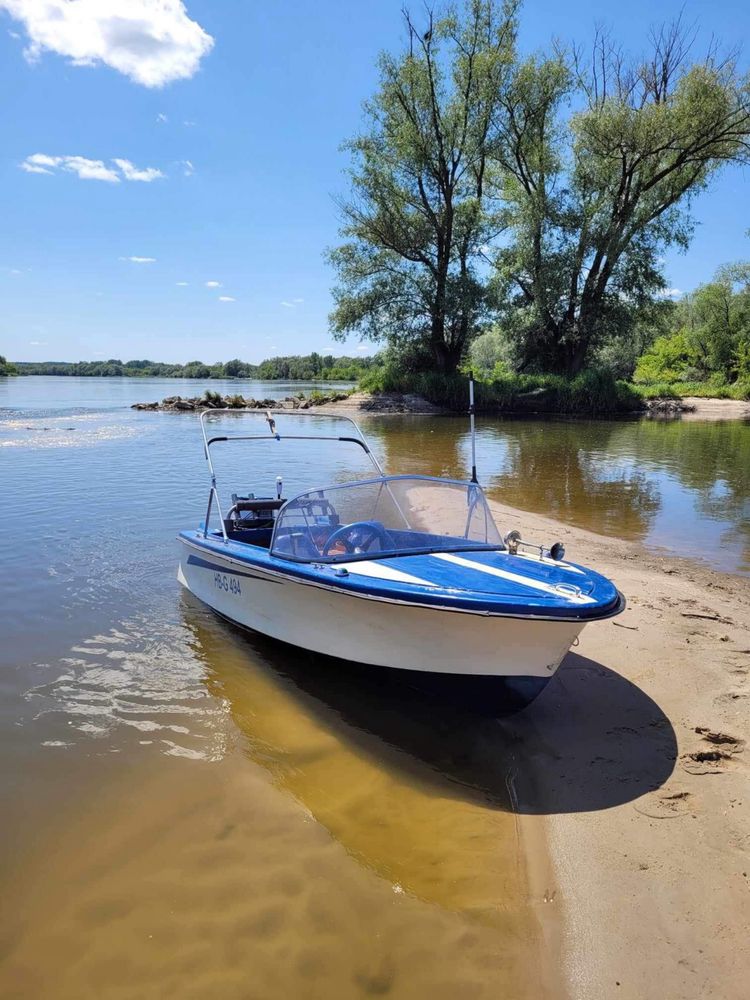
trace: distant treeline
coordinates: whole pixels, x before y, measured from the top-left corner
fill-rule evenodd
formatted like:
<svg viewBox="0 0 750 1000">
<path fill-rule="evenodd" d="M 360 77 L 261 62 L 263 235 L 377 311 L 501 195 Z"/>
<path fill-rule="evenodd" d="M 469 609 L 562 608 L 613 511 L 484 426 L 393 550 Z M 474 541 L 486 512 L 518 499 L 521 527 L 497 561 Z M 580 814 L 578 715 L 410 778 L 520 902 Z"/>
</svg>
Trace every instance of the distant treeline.
<svg viewBox="0 0 750 1000">
<path fill-rule="evenodd" d="M 315 352 L 305 356 L 285 356 L 268 359 L 256 365 L 236 359 L 209 365 L 197 360 L 183 365 L 141 360 L 122 361 L 118 359 L 94 362 L 18 362 L 14 365 L 20 375 L 34 375 L 112 377 L 166 377 L 200 379 L 246 378 L 264 380 L 306 380 L 355 381 L 380 363 L 377 358 L 324 355 Z"/>
</svg>

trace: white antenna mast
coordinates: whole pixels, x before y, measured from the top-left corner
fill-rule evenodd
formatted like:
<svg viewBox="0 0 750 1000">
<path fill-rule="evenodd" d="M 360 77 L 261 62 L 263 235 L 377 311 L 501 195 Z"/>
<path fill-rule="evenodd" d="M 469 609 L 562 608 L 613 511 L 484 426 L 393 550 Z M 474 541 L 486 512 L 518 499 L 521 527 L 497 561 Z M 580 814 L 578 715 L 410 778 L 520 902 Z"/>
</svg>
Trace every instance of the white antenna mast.
<svg viewBox="0 0 750 1000">
<path fill-rule="evenodd" d="M 474 386 L 473 371 L 469 371 L 469 405 L 470 423 L 472 468 L 471 481 L 478 484 L 476 465 L 475 417 Z"/>
</svg>

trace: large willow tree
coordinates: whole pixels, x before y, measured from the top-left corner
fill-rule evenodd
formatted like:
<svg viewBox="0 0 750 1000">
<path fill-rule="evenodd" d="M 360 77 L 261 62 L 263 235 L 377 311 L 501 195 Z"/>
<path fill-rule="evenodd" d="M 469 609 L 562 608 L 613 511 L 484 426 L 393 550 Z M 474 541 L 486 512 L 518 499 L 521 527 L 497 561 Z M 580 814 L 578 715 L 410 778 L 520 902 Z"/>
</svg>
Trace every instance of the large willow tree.
<svg viewBox="0 0 750 1000">
<path fill-rule="evenodd" d="M 647 57 L 629 61 L 606 36 L 598 34 L 588 62 L 577 53 L 516 59 L 516 1 L 468 0 L 462 14 L 436 18 L 430 13 L 419 31 L 406 13 L 407 45 L 402 55 L 381 57 L 379 91 L 365 107 L 365 131 L 347 145 L 353 160 L 350 199 L 342 205 L 344 244 L 329 254 L 338 276 L 331 323 L 335 337 L 355 332 L 372 340 L 419 347 L 438 371 L 454 371 L 473 336 L 493 318 L 513 341 L 518 367 L 577 374 L 603 342 L 632 336 L 637 321 L 652 312 L 665 285 L 660 260 L 669 245 L 687 246 L 691 234 L 690 201 L 723 165 L 746 161 L 750 147 L 750 86 L 732 59 L 719 59 L 714 50 L 698 62 L 691 58 L 693 35 L 678 22 L 651 35 Z"/>
<path fill-rule="evenodd" d="M 353 158 L 351 198 L 342 205 L 344 244 L 329 254 L 338 276 L 331 322 L 334 335 L 342 338 L 352 331 L 372 340 L 415 346 L 430 356 L 433 367 L 443 372 L 454 371 L 487 307 L 485 282 L 481 278 L 482 248 L 493 233 L 484 205 L 490 135 L 512 67 L 515 36 L 515 3 L 496 4 L 493 0 L 469 0 L 462 16 L 435 17 L 429 11 L 424 25 L 418 28 L 406 12 L 407 47 L 400 56 L 381 56 L 379 91 L 365 106 L 366 129 L 347 146 Z"/>
<path fill-rule="evenodd" d="M 732 59 L 719 61 L 713 52 L 700 62 L 690 62 L 691 36 L 679 22 L 652 35 L 650 55 L 641 61 L 628 61 L 606 36 L 597 36 L 591 61 L 585 65 L 580 56 L 526 61 L 517 68 L 492 131 L 492 160 L 499 170 L 509 244 L 496 255 L 498 304 L 516 340 L 520 365 L 575 374 L 591 359 L 592 352 L 602 341 L 632 335 L 635 320 L 650 309 L 664 285 L 660 258 L 668 245 L 687 246 L 691 232 L 690 202 L 722 165 L 747 159 L 750 130 L 750 91 Z"/>
</svg>

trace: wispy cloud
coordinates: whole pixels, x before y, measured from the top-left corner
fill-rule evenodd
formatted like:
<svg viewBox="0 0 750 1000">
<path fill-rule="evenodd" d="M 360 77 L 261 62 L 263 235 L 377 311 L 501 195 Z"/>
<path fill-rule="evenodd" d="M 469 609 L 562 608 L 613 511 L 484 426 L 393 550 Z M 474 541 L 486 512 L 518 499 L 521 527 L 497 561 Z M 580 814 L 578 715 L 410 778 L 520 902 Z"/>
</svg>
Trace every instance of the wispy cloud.
<svg viewBox="0 0 750 1000">
<path fill-rule="evenodd" d="M 286 308 L 293 309 L 304 302 L 304 298 L 293 298 L 293 299 L 281 301 L 280 305 Z"/>
<path fill-rule="evenodd" d="M 168 123 L 168 116 L 164 113 L 159 113 L 156 117 L 156 123 Z"/>
<path fill-rule="evenodd" d="M 221 287 L 221 282 L 213 280 L 205 281 L 205 287 L 210 288 L 217 288 Z"/>
<path fill-rule="evenodd" d="M 190 284 L 189 283 L 185 281 L 179 281 L 175 283 L 177 284 L 175 285 L 182 287 L 186 287 Z"/>
<path fill-rule="evenodd" d="M 195 169 L 193 163 L 189 160 L 183 160 L 179 161 L 183 168 L 183 173 L 185 177 L 190 177 L 195 173 Z"/>
<path fill-rule="evenodd" d="M 660 293 L 661 297 L 666 298 L 678 298 L 684 294 L 682 290 L 678 288 L 665 288 Z"/>
<path fill-rule="evenodd" d="M 148 264 L 156 262 L 156 258 L 151 257 L 139 256 L 121 256 L 118 260 L 130 262 L 137 264 Z"/>
<path fill-rule="evenodd" d="M 104 64 L 146 87 L 160 87 L 172 81 L 192 77 L 198 69 L 202 58 L 211 50 L 214 40 L 197 22 L 188 17 L 183 0 L 21 0 L 0 0 L 0 7 L 22 24 L 29 39 L 24 53 L 28 61 L 34 63 L 46 50 L 67 58 L 74 66 L 93 66 Z"/>
<path fill-rule="evenodd" d="M 184 120 L 182 124 L 186 127 L 194 127 L 196 124 L 196 122 L 191 120 Z"/>
<path fill-rule="evenodd" d="M 368 352 L 371 348 L 367 345 L 361 344 L 355 349 L 359 352 L 363 352 L 361 353 Z"/>
<path fill-rule="evenodd" d="M 65 156 L 36 153 L 29 156 L 20 164 L 20 168 L 30 174 L 53 174 L 57 172 L 65 172 L 74 174 L 83 180 L 97 180 L 117 184 L 122 180 L 148 182 L 166 177 L 161 171 L 155 167 L 138 168 L 131 161 L 117 157 L 110 161 L 114 166 L 109 166 L 105 161 L 79 156 L 63 155 Z M 0 7 L 4 1 L 0 0 Z"/>
<path fill-rule="evenodd" d="M 218 301 L 223 302 L 235 302 L 236 300 L 235 298 L 230 296 L 223 295 L 218 297 Z"/>
<path fill-rule="evenodd" d="M 126 159 L 116 158 L 112 160 L 120 170 L 124 178 L 129 181 L 148 182 L 158 179 L 164 178 L 165 175 L 157 168 L 149 167 L 141 169 L 134 166 L 132 162 Z"/>
</svg>

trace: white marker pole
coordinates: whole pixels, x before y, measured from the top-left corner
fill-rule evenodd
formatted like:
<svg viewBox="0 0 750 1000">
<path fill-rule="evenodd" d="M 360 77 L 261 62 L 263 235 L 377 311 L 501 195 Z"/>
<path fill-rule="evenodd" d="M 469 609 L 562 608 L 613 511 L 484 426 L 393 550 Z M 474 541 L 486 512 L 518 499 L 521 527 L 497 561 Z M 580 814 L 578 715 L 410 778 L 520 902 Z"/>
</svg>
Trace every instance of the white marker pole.
<svg viewBox="0 0 750 1000">
<path fill-rule="evenodd" d="M 476 467 L 475 420 L 474 385 L 473 372 L 469 372 L 469 407 L 470 421 L 471 443 L 472 470 L 471 481 L 474 483 L 478 483 Z"/>
</svg>

